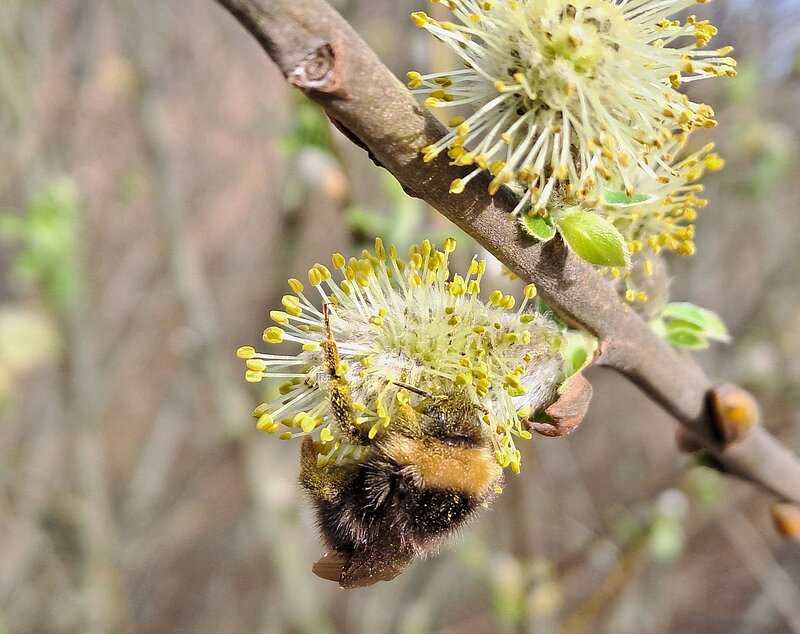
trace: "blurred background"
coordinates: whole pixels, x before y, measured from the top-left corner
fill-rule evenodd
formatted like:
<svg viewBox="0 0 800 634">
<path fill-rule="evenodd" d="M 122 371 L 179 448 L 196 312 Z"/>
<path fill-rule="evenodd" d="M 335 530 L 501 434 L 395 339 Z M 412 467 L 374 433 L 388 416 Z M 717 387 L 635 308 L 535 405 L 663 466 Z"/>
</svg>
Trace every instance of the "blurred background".
<svg viewBox="0 0 800 634">
<path fill-rule="evenodd" d="M 0 21 L 0 633 L 66 632 L 324 632 L 800 632 L 800 548 L 777 538 L 767 513 L 769 500 L 748 485 L 724 479 L 675 451 L 672 422 L 624 379 L 605 371 L 589 371 L 596 392 L 588 419 L 573 437 L 525 442 L 522 475 L 510 475 L 504 495 L 440 557 L 413 565 L 395 581 L 347 593 L 310 573 L 322 551 L 296 482 L 299 446 L 256 432 L 250 413 L 268 387 L 246 384 L 236 347 L 257 343 L 291 276 L 304 277 L 307 267 L 336 251 L 357 252 L 376 235 L 405 246 L 424 237 L 458 236 L 466 256 L 478 249 L 426 205 L 406 197 L 389 175 L 339 135 L 302 95 L 291 90 L 253 39 L 212 0 L 2 0 Z M 720 28 L 718 43 L 735 45 L 741 73 L 733 80 L 693 83 L 694 97 L 714 104 L 721 125 L 700 140 L 715 139 L 728 167 L 706 178 L 709 206 L 699 215 L 696 257 L 674 261 L 673 300 L 693 301 L 723 316 L 736 340 L 697 355 L 713 378 L 744 385 L 759 397 L 767 427 L 793 449 L 800 450 L 800 173 L 800 1 L 721 0 L 696 9 Z M 449 66 L 448 55 L 407 18 L 412 10 L 437 11 L 415 0 L 352 0 L 335 3 L 397 75 Z M 496 266 L 494 283 L 514 288 Z"/>
</svg>

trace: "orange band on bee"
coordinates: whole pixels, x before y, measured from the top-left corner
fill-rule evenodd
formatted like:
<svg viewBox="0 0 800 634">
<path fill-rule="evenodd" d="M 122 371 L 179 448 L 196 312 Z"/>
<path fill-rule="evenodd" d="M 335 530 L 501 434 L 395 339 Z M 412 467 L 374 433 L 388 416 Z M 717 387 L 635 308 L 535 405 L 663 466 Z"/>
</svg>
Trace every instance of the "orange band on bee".
<svg viewBox="0 0 800 634">
<path fill-rule="evenodd" d="M 484 447 L 468 447 L 454 446 L 432 439 L 421 440 L 404 437 L 393 437 L 385 445 L 385 455 L 398 464 L 406 468 L 418 487 L 426 489 L 446 489 L 463 493 L 482 499 L 490 493 L 494 484 L 498 483 L 502 476 L 502 469 L 491 452 Z"/>
</svg>

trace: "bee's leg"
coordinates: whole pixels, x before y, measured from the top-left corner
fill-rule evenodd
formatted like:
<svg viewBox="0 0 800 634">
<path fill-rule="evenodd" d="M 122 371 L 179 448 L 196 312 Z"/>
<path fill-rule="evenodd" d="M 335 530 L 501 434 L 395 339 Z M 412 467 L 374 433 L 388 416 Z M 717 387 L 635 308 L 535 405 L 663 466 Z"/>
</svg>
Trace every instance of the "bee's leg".
<svg viewBox="0 0 800 634">
<path fill-rule="evenodd" d="M 320 500 L 331 501 L 338 497 L 351 481 L 354 475 L 353 471 L 344 468 L 331 465 L 319 467 L 317 461 L 317 456 L 319 452 L 319 446 L 310 436 L 306 436 L 301 446 L 300 483 L 303 488 L 315 501 Z"/>
<path fill-rule="evenodd" d="M 391 539 L 386 539 L 381 543 L 373 544 L 366 548 L 356 549 L 343 566 L 339 583 L 341 588 L 352 588 L 369 586 L 379 581 L 388 581 L 393 579 L 401 573 L 413 559 L 414 555 L 410 549 Z"/>
<path fill-rule="evenodd" d="M 322 539 L 328 550 L 312 567 L 312 572 L 322 578 L 339 583 L 345 566 L 349 560 L 354 545 L 348 534 L 341 529 L 341 510 L 343 506 L 343 499 L 356 474 L 355 470 L 332 465 L 318 466 L 317 459 L 319 446 L 312 438 L 307 436 L 303 442 L 301 450 L 300 484 L 309 496 L 315 508 L 317 520 Z"/>
<path fill-rule="evenodd" d="M 344 553 L 336 551 L 326 552 L 312 567 L 312 572 L 321 578 L 338 582 L 341 588 L 347 589 L 370 586 L 380 581 L 388 581 L 393 579 L 401 573 L 413 559 L 413 554 L 409 549 L 393 548 L 390 544 L 385 551 L 383 545 L 377 545 L 372 548 L 357 550 L 351 553 Z"/>
<path fill-rule="evenodd" d="M 365 444 L 368 440 L 366 433 L 360 429 L 353 411 L 349 384 L 340 371 L 340 359 L 337 347 L 330 328 L 330 316 L 328 304 L 323 304 L 323 313 L 326 332 L 326 339 L 320 343 L 325 357 L 325 363 L 330 377 L 329 398 L 332 415 L 339 430 L 354 444 Z"/>
</svg>

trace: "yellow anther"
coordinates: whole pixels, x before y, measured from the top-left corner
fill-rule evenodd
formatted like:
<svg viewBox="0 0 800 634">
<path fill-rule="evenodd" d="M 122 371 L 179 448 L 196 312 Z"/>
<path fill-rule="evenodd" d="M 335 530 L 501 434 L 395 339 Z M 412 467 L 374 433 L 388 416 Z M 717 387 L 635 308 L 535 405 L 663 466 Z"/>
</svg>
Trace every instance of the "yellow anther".
<svg viewBox="0 0 800 634">
<path fill-rule="evenodd" d="M 253 383 L 260 382 L 263 378 L 263 373 L 251 370 L 247 370 L 245 373 L 245 381 Z"/>
<path fill-rule="evenodd" d="M 411 71 L 407 73 L 408 82 L 407 85 L 412 90 L 420 87 L 423 84 L 420 73 L 415 71 Z"/>
<path fill-rule="evenodd" d="M 273 326 L 266 329 L 263 334 L 263 340 L 267 343 L 276 344 L 282 342 L 284 337 L 285 333 L 280 327 Z"/>
<path fill-rule="evenodd" d="M 238 358 L 245 359 L 251 359 L 255 354 L 255 348 L 248 346 L 242 346 L 237 349 L 236 354 Z"/>
<path fill-rule="evenodd" d="M 300 427 L 304 433 L 310 433 L 316 426 L 316 420 L 306 413 L 300 423 Z"/>
<path fill-rule="evenodd" d="M 416 26 L 420 28 L 424 28 L 429 23 L 429 18 L 426 13 L 422 12 L 415 12 L 411 14 L 412 20 Z"/>
<path fill-rule="evenodd" d="M 331 278 L 331 273 L 329 269 L 324 265 L 320 263 L 316 263 L 313 268 L 318 271 L 323 281 L 327 280 Z"/>
<path fill-rule="evenodd" d="M 711 153 L 706 156 L 704 160 L 704 164 L 706 168 L 712 171 L 717 171 L 723 168 L 725 164 L 725 162 L 720 156 L 715 153 Z"/>
<path fill-rule="evenodd" d="M 250 370 L 260 372 L 264 372 L 267 366 L 265 361 L 261 359 L 248 359 L 246 362 L 246 367 Z"/>
<path fill-rule="evenodd" d="M 269 412 L 270 408 L 268 403 L 262 403 L 254 409 L 252 413 L 252 417 L 256 418 L 260 418 L 263 414 Z"/>
<path fill-rule="evenodd" d="M 284 326 L 289 323 L 289 317 L 287 313 L 282 311 L 272 310 L 274 311 L 270 311 L 270 318 L 277 323 Z"/>
<path fill-rule="evenodd" d="M 454 379 L 454 384 L 461 387 L 469 385 L 472 383 L 472 378 L 470 374 L 464 373 L 458 373 Z"/>
<path fill-rule="evenodd" d="M 257 429 L 262 431 L 266 431 L 273 426 L 275 422 L 270 414 L 264 412 L 258 419 L 256 425 Z"/>
<path fill-rule="evenodd" d="M 462 178 L 457 178 L 452 181 L 450 185 L 449 192 L 453 194 L 459 194 L 463 192 L 465 188 L 465 184 Z"/>
<path fill-rule="evenodd" d="M 289 295 L 285 295 L 281 300 L 281 302 L 284 307 L 289 315 L 296 317 L 302 315 L 302 308 L 300 304 L 300 300 L 295 296 Z"/>
<path fill-rule="evenodd" d="M 313 268 L 308 270 L 308 275 L 309 283 L 313 286 L 318 286 L 323 282 L 322 277 L 317 269 Z"/>
</svg>

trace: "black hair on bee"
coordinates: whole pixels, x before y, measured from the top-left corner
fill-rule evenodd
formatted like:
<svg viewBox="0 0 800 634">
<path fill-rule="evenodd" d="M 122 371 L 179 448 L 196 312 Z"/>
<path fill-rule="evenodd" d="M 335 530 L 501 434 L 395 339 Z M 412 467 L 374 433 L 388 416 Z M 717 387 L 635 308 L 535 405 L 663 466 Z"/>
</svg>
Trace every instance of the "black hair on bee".
<svg viewBox="0 0 800 634">
<path fill-rule="evenodd" d="M 360 587 L 396 577 L 415 558 L 436 554 L 449 536 L 460 528 L 494 497 L 502 481 L 502 469 L 495 459 L 489 435 L 482 427 L 479 408 L 463 390 L 423 398 L 416 406 L 405 404 L 390 425 L 373 439 L 359 438 L 366 450 L 361 460 L 350 464 L 317 465 L 318 444 L 308 436 L 302 445 L 300 483 L 313 502 L 322 539 L 329 550 L 312 569 L 318 576 L 338 582 L 342 588 Z"/>
</svg>

